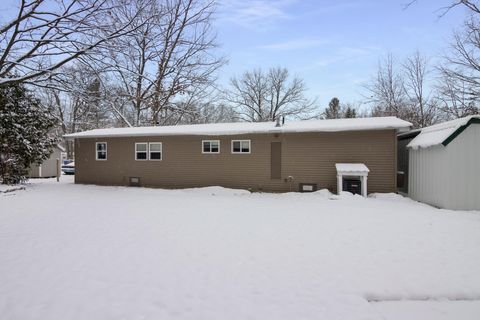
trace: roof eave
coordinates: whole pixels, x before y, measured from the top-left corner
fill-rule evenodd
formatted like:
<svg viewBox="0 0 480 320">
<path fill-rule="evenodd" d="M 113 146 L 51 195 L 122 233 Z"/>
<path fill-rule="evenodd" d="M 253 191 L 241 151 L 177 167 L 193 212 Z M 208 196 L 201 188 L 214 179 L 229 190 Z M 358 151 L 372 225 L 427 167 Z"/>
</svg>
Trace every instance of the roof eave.
<svg viewBox="0 0 480 320">
<path fill-rule="evenodd" d="M 480 118 L 471 118 L 466 124 L 461 126 L 453 132 L 450 136 L 445 139 L 442 143 L 443 146 L 447 146 L 450 143 L 457 137 L 467 128 L 472 124 L 475 123 L 479 123 L 480 125 Z"/>
<path fill-rule="evenodd" d="M 76 139 L 89 138 L 114 138 L 137 137 L 164 136 L 189 136 L 187 135 L 196 136 L 231 136 L 236 135 L 259 134 L 300 133 L 316 133 L 341 132 L 364 131 L 393 130 L 407 130 L 410 128 L 407 126 L 388 126 L 390 127 L 364 128 L 341 130 L 280 130 L 276 129 L 265 131 L 256 131 L 234 132 L 192 133 L 142 133 L 120 134 L 109 135 L 109 134 L 88 135 L 76 134 L 71 134 L 63 135 L 64 138 L 68 140 Z"/>
</svg>

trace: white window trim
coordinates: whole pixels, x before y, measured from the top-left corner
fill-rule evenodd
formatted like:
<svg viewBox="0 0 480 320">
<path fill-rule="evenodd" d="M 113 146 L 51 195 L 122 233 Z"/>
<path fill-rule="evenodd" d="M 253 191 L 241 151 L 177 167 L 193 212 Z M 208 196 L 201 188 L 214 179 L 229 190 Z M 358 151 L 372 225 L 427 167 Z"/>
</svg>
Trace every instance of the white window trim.
<svg viewBox="0 0 480 320">
<path fill-rule="evenodd" d="M 220 140 L 202 140 L 201 148 L 202 154 L 219 154 L 220 152 Z M 205 152 L 204 149 L 204 142 L 217 142 L 218 144 L 218 151 L 216 152 Z M 211 147 L 210 145 L 210 149 L 211 151 Z"/>
<path fill-rule="evenodd" d="M 95 147 L 95 155 L 96 161 L 107 161 L 108 157 L 108 146 L 107 142 L 96 142 Z M 98 156 L 98 145 L 100 144 L 105 144 L 105 155 L 106 155 L 105 159 L 99 159 Z"/>
<path fill-rule="evenodd" d="M 251 154 L 251 148 L 252 150 L 251 141 L 250 139 L 243 139 L 241 140 L 231 140 L 231 153 L 234 154 Z M 234 152 L 233 150 L 233 146 L 234 142 L 240 142 L 240 145 L 242 141 L 243 142 L 246 142 L 244 141 L 248 141 L 249 145 L 249 151 L 247 152 L 242 152 L 240 147 L 240 152 Z M 241 148 L 241 144 L 240 146 Z"/>
<path fill-rule="evenodd" d="M 162 142 L 149 142 L 148 145 L 148 160 L 151 161 L 162 161 L 163 159 L 163 146 Z M 160 146 L 160 151 L 153 151 L 156 152 L 160 152 L 160 159 L 151 159 L 151 154 L 150 145 L 153 144 L 159 144 Z"/>
<path fill-rule="evenodd" d="M 136 142 L 135 145 L 134 151 L 134 155 L 135 161 L 148 161 L 149 157 L 149 144 L 146 142 Z M 146 152 L 146 158 L 144 159 L 138 159 L 137 156 L 137 145 L 139 145 L 140 144 L 144 144 L 146 145 L 146 149 L 145 154 Z M 140 151 L 138 152 L 142 152 L 144 151 Z"/>
</svg>

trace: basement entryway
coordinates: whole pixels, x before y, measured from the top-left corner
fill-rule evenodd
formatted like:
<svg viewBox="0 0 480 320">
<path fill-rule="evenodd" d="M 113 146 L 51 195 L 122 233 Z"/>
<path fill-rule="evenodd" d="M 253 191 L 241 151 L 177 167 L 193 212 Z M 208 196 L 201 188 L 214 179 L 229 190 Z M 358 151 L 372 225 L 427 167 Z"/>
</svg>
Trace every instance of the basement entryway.
<svg viewBox="0 0 480 320">
<path fill-rule="evenodd" d="M 343 191 L 347 191 L 356 194 L 360 194 L 365 197 L 367 196 L 367 179 L 369 171 L 365 164 L 361 163 L 336 163 L 337 177 L 337 193 L 339 194 Z"/>
</svg>

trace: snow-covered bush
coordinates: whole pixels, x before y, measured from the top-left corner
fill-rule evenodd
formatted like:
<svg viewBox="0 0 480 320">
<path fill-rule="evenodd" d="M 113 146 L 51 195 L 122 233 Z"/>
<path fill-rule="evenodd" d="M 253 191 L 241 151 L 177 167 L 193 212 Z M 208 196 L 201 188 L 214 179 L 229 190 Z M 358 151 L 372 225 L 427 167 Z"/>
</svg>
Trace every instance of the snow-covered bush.
<svg viewBox="0 0 480 320">
<path fill-rule="evenodd" d="M 14 184 L 25 181 L 29 166 L 33 163 L 39 163 L 48 158 L 52 151 L 53 147 L 58 141 L 56 137 L 49 134 L 57 123 L 57 119 L 45 108 L 22 84 L 13 84 L 15 85 L 0 86 L 0 182 L 4 184 Z"/>
</svg>

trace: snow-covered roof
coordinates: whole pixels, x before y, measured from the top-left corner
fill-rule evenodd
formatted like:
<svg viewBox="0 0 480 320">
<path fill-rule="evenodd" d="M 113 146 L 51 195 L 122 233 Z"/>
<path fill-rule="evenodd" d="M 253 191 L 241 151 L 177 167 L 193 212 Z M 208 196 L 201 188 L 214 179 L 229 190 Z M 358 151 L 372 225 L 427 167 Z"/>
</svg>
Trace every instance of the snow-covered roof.
<svg viewBox="0 0 480 320">
<path fill-rule="evenodd" d="M 275 122 L 239 123 L 222 123 L 170 126 L 138 127 L 98 129 L 65 135 L 68 138 L 120 137 L 143 136 L 191 135 L 209 135 L 213 136 L 264 133 L 284 133 L 307 132 L 327 132 L 369 130 L 394 129 L 407 130 L 412 124 L 395 117 L 375 117 L 371 118 L 338 119 L 324 120 L 288 121 L 280 127 L 275 127 Z"/>
<path fill-rule="evenodd" d="M 369 172 L 368 168 L 365 164 L 361 163 L 337 163 L 335 164 L 337 172 L 341 174 L 365 174 Z"/>
<path fill-rule="evenodd" d="M 415 129 L 405 132 L 403 132 L 398 134 L 397 137 L 399 140 L 408 139 L 412 139 L 418 135 L 421 131 L 421 129 Z"/>
<path fill-rule="evenodd" d="M 406 146 L 415 149 L 422 148 L 426 148 L 442 144 L 445 144 L 446 141 L 460 129 L 465 126 L 473 119 L 480 119 L 480 115 L 475 115 L 449 121 L 435 125 L 423 128 L 421 132 Z"/>
</svg>

